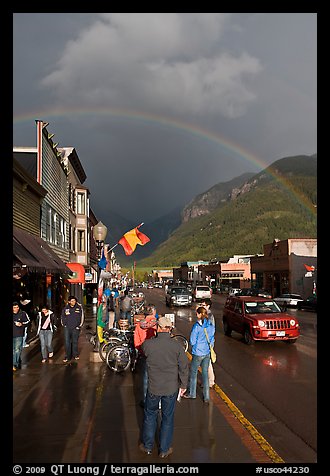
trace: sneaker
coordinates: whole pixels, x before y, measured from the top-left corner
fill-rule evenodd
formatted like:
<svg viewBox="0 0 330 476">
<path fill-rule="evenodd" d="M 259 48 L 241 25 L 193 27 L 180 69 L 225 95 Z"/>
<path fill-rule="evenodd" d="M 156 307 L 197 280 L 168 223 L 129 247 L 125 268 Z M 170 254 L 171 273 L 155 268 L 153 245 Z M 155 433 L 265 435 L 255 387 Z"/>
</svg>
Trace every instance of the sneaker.
<svg viewBox="0 0 330 476">
<path fill-rule="evenodd" d="M 173 453 L 173 448 L 171 447 L 165 452 L 161 452 L 159 455 L 160 458 L 166 458 Z"/>
<path fill-rule="evenodd" d="M 64 363 L 67 363 L 68 361 L 67 357 L 66 359 L 65 357 L 63 360 Z"/>
<path fill-rule="evenodd" d="M 14 365 L 13 367 L 13 370 L 14 372 L 18 370 L 17 369 Z"/>
<path fill-rule="evenodd" d="M 140 451 L 141 451 L 146 454 L 150 455 L 152 454 L 152 450 L 146 448 L 143 443 L 140 443 L 139 446 Z"/>
<path fill-rule="evenodd" d="M 52 351 L 50 354 L 49 352 L 49 358 L 52 358 L 54 354 L 53 353 Z"/>
<path fill-rule="evenodd" d="M 75 356 L 77 357 L 74 357 L 75 360 L 79 360 L 79 356 Z"/>
<path fill-rule="evenodd" d="M 42 359 L 42 363 L 45 363 L 47 360 L 48 359 Z"/>
<path fill-rule="evenodd" d="M 206 405 L 209 405 L 209 400 L 204 400 L 204 402 L 202 402 Z"/>
<path fill-rule="evenodd" d="M 193 397 L 188 394 L 189 395 L 184 394 L 183 397 L 183 398 L 188 399 L 196 399 L 196 397 Z"/>
</svg>

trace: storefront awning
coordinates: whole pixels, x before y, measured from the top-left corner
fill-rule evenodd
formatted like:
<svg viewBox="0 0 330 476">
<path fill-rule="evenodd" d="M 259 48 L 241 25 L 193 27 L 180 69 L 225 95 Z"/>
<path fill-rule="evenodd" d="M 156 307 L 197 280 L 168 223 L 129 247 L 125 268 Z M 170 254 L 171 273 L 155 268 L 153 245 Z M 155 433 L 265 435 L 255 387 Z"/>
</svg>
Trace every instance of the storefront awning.
<svg viewBox="0 0 330 476">
<path fill-rule="evenodd" d="M 24 266 L 30 270 L 43 271 L 53 273 L 64 273 L 69 274 L 70 270 L 66 265 L 49 246 L 41 237 L 29 233 L 14 226 L 13 229 L 13 244 L 14 266 Z"/>
<path fill-rule="evenodd" d="M 78 263 L 74 262 L 68 262 L 70 263 L 66 263 L 67 267 L 72 271 L 73 277 L 68 279 L 69 284 L 70 283 L 85 283 L 85 270 L 84 266 Z"/>
</svg>

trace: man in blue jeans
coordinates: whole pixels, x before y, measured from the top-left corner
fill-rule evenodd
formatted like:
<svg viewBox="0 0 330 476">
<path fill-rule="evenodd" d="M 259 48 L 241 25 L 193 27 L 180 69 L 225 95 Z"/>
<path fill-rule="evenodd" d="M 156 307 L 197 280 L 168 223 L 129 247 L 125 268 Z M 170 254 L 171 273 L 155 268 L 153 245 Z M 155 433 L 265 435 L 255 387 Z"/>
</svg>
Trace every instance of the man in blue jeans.
<svg viewBox="0 0 330 476">
<path fill-rule="evenodd" d="M 145 340 L 142 345 L 142 349 L 146 358 L 146 362 L 148 374 L 148 387 L 144 410 L 144 415 L 142 433 L 142 440 L 139 446 L 140 450 L 147 454 L 151 454 L 154 443 L 159 409 L 159 402 L 161 402 L 161 421 L 159 437 L 159 455 L 162 459 L 168 457 L 173 451 L 172 444 L 174 425 L 174 414 L 177 397 L 179 390 L 180 396 L 184 394 L 186 390 L 188 379 L 188 359 L 183 348 L 175 339 L 171 339 L 170 332 L 172 325 L 171 319 L 164 316 L 160 316 L 157 323 L 157 337 Z"/>
<path fill-rule="evenodd" d="M 82 306 L 78 303 L 75 296 L 69 296 L 68 303 L 62 310 L 61 319 L 62 324 L 64 328 L 65 348 L 65 356 L 62 362 L 67 363 L 72 357 L 76 360 L 79 360 L 78 347 L 78 340 L 81 328 L 83 324 L 84 319 L 84 315 Z"/>
<path fill-rule="evenodd" d="M 23 342 L 24 330 L 30 322 L 29 318 L 26 312 L 20 309 L 18 302 L 13 302 L 13 370 L 14 372 L 21 367 L 21 355 L 23 346 Z"/>
</svg>

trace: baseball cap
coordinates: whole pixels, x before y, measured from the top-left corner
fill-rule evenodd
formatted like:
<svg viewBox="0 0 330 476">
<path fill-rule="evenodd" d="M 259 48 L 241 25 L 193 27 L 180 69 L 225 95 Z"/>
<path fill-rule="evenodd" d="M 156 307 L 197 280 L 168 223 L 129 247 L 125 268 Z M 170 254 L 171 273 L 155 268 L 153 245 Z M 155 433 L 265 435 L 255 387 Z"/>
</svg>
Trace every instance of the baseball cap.
<svg viewBox="0 0 330 476">
<path fill-rule="evenodd" d="M 158 325 L 162 328 L 168 327 L 172 327 L 172 322 L 170 318 L 166 316 L 160 316 L 158 319 Z"/>
</svg>

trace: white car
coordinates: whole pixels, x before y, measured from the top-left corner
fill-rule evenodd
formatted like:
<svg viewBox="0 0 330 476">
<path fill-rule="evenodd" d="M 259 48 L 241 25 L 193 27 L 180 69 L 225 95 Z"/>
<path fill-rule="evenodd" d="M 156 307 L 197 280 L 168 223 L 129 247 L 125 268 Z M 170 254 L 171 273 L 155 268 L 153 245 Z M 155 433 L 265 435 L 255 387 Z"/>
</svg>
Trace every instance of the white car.
<svg viewBox="0 0 330 476">
<path fill-rule="evenodd" d="M 198 285 L 193 288 L 193 293 L 192 291 L 194 301 L 198 300 L 207 299 L 211 299 L 212 293 L 212 289 L 205 285 Z"/>
<path fill-rule="evenodd" d="M 293 294 L 287 293 L 279 296 L 273 299 L 275 302 L 281 306 L 292 306 L 297 307 L 298 303 L 298 302 L 303 301 L 303 300 L 302 296 L 298 294 Z"/>
<path fill-rule="evenodd" d="M 233 296 L 239 293 L 240 293 L 241 289 L 239 288 L 230 288 L 229 292 L 229 296 Z"/>
</svg>

